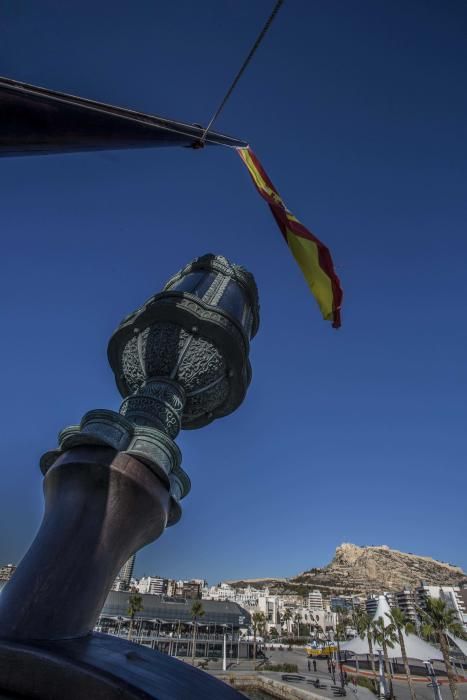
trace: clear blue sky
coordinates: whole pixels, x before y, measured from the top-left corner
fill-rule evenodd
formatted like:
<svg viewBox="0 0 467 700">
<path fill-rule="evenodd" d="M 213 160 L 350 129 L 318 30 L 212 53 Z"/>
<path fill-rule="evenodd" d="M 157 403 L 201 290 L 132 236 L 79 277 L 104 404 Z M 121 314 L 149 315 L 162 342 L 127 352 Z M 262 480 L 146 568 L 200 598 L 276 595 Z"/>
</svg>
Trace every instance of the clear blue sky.
<svg viewBox="0 0 467 700">
<path fill-rule="evenodd" d="M 0 282 L 2 289 L 2 495 L 0 513 L 0 562 L 20 560 L 43 514 L 39 454 L 56 445 L 56 433 L 94 407 L 119 408 L 119 397 L 106 358 L 107 339 L 122 317 L 162 286 L 168 277 L 193 257 L 212 250 L 248 267 L 256 276 L 261 295 L 261 328 L 252 345 L 253 380 L 245 402 L 235 414 L 201 430 L 181 434 L 179 441 L 194 488 L 185 502 L 182 521 L 138 555 L 136 573 L 207 577 L 212 583 L 223 578 L 286 575 L 327 563 L 339 543 L 383 544 L 467 566 L 465 545 L 467 354 L 466 298 L 467 132 L 467 6 L 460 0 L 287 0 L 265 42 L 217 124 L 218 129 L 250 141 L 291 210 L 331 247 L 345 293 L 342 330 L 334 332 L 321 316 L 263 201 L 257 196 L 239 158 L 230 149 L 172 149 L 0 160 L 3 243 Z M 271 9 L 272 0 L 120 1 L 8 0 L 1 8 L 0 75 L 181 120 L 206 123 Z"/>
</svg>

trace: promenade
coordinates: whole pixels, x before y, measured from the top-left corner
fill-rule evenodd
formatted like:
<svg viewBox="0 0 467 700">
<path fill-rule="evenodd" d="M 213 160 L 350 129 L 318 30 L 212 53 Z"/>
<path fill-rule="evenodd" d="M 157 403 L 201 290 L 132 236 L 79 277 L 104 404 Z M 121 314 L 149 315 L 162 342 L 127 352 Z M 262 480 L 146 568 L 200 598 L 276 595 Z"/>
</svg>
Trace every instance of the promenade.
<svg viewBox="0 0 467 700">
<path fill-rule="evenodd" d="M 317 672 L 308 672 L 308 657 L 303 649 L 281 650 L 276 649 L 266 652 L 268 664 L 276 664 L 289 663 L 297 665 L 299 674 L 305 676 L 306 680 L 314 680 L 318 678 L 321 685 L 327 685 L 325 689 L 316 689 L 305 681 L 300 681 L 286 684 L 288 686 L 306 691 L 308 697 L 332 698 L 336 697 L 332 688 L 332 679 L 327 669 L 327 660 L 317 659 Z M 217 663 L 209 663 L 208 671 L 219 677 L 250 676 L 255 673 L 276 680 L 281 680 L 282 673 L 263 671 L 259 670 L 255 672 L 253 660 L 244 659 L 237 663 L 228 661 L 228 668 L 226 672 L 222 672 L 222 659 Z M 433 689 L 428 686 L 429 679 L 427 678 L 425 683 L 422 679 L 416 683 L 415 692 L 418 700 L 434 700 Z M 355 694 L 352 688 L 352 684 L 347 685 L 347 697 L 351 700 L 355 697 L 361 700 L 373 700 L 377 697 L 365 688 L 357 687 Z M 406 681 L 397 679 L 393 683 L 396 700 L 410 700 L 410 692 Z M 467 700 L 467 683 L 458 683 L 458 691 L 460 700 Z M 448 684 L 443 684 L 440 690 L 443 700 L 452 700 Z M 256 666 L 261 663 L 258 659 Z"/>
</svg>

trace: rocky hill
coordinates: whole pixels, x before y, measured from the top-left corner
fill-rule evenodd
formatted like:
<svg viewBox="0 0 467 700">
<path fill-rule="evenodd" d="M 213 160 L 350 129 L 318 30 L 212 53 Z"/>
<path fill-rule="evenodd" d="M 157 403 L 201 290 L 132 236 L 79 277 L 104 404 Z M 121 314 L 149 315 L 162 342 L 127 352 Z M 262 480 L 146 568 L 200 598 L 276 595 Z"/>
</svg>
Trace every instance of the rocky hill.
<svg viewBox="0 0 467 700">
<path fill-rule="evenodd" d="M 345 543 L 337 547 L 333 560 L 326 567 L 311 569 L 285 581 L 279 579 L 255 580 L 250 579 L 248 584 L 258 587 L 266 586 L 278 592 L 305 593 L 307 589 L 319 588 L 324 595 L 347 594 L 365 594 L 383 591 L 397 591 L 407 587 L 416 587 L 422 581 L 430 585 L 457 585 L 464 580 L 466 575 L 460 567 L 437 561 L 429 557 L 406 553 L 391 549 L 385 545 L 377 546 L 361 546 Z M 240 585 L 241 581 L 236 581 L 232 585 Z"/>
<path fill-rule="evenodd" d="M 412 587 L 419 585 L 421 580 L 431 585 L 456 585 L 466 576 L 461 568 L 447 563 L 440 562 L 428 557 L 405 553 L 391 549 L 385 545 L 360 547 L 352 544 L 345 543 L 337 547 L 333 561 L 322 569 L 313 569 L 291 579 L 294 582 L 325 589 L 331 589 L 337 593 L 369 593 L 383 590 L 394 591 L 400 590 L 407 586 Z"/>
</svg>

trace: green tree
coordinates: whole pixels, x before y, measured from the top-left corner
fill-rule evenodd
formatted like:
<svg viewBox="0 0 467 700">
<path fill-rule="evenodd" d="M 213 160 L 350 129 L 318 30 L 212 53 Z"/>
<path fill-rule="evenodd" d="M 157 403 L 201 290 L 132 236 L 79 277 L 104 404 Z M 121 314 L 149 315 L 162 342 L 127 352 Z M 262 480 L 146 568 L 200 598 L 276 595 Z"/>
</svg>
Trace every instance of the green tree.
<svg viewBox="0 0 467 700">
<path fill-rule="evenodd" d="M 351 623 L 351 619 L 346 612 L 339 610 L 337 613 L 337 618 L 336 633 L 337 639 L 342 639 L 344 642 L 347 638 L 347 628 Z"/>
<path fill-rule="evenodd" d="M 251 621 L 252 621 L 253 635 L 254 638 L 253 643 L 253 659 L 256 660 L 256 639 L 257 633 L 259 629 L 264 629 L 264 627 L 266 620 L 264 613 L 259 611 L 257 611 L 252 614 Z"/>
<path fill-rule="evenodd" d="M 419 611 L 423 620 L 423 631 L 426 636 L 435 638 L 438 643 L 439 643 L 446 669 L 451 693 L 454 700 L 458 700 L 458 693 L 454 671 L 449 656 L 449 647 L 447 633 L 463 638 L 464 636 L 463 629 L 457 618 L 455 611 L 447 606 L 445 600 L 428 597 L 426 604 L 425 609 Z"/>
<path fill-rule="evenodd" d="M 293 615 L 291 610 L 288 608 L 286 608 L 283 614 L 281 622 L 286 624 L 287 635 L 289 632 L 289 624 L 288 624 L 292 619 Z"/>
<path fill-rule="evenodd" d="M 352 621 L 358 635 L 362 640 L 366 638 L 368 644 L 371 667 L 373 675 L 374 682 L 376 682 L 376 672 L 373 647 L 373 640 L 372 617 L 362 610 L 356 610 L 354 612 Z"/>
<path fill-rule="evenodd" d="M 201 600 L 195 600 L 192 605 L 191 612 L 192 622 L 193 620 L 192 629 L 192 665 L 194 665 L 195 658 L 196 652 L 196 634 L 197 620 L 206 614 L 203 608 Z"/>
<path fill-rule="evenodd" d="M 128 606 L 127 613 L 130 618 L 130 622 L 128 632 L 128 640 L 132 641 L 131 640 L 132 634 L 133 629 L 134 619 L 137 613 L 143 610 L 143 600 L 141 595 L 134 587 L 128 600 Z"/>
<path fill-rule="evenodd" d="M 397 607 L 392 609 L 390 613 L 386 613 L 386 615 L 396 631 L 400 647 L 410 692 L 412 700 L 417 700 L 413 684 L 405 645 L 404 634 L 411 634 L 415 633 L 415 628 L 413 624 L 403 611 Z"/>
<path fill-rule="evenodd" d="M 355 630 L 357 634 L 361 639 L 365 639 L 366 635 L 366 624 L 364 620 L 365 613 L 361 608 L 357 608 L 352 611 L 350 623 Z M 357 676 L 359 673 L 359 664 L 357 655 L 355 661 L 356 666 L 356 670 Z"/>
<path fill-rule="evenodd" d="M 298 613 L 296 613 L 293 618 L 293 620 L 296 626 L 297 633 L 297 637 L 301 636 L 300 635 L 300 629 L 301 615 Z"/>
<path fill-rule="evenodd" d="M 386 624 L 381 616 L 377 620 L 373 621 L 373 640 L 382 646 L 384 658 L 386 674 L 389 676 L 390 696 L 392 698 L 394 697 L 393 688 L 391 667 L 390 666 L 388 652 L 388 648 L 393 648 L 398 639 L 396 629 L 392 623 Z"/>
</svg>

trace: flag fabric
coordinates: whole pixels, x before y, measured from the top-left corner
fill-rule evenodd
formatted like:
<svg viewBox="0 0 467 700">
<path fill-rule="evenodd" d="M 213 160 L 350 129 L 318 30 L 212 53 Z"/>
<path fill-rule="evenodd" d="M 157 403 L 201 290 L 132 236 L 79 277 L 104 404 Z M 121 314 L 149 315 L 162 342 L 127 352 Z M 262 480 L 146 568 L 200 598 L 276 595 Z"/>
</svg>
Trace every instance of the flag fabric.
<svg viewBox="0 0 467 700">
<path fill-rule="evenodd" d="M 330 252 L 326 246 L 320 241 L 304 226 L 297 219 L 287 208 L 262 166 L 258 159 L 249 147 L 240 147 L 236 150 L 246 166 L 258 192 L 267 202 L 283 236 L 301 270 L 312 293 L 316 299 L 325 320 L 331 320 L 334 328 L 340 328 L 340 310 L 343 296 L 339 279 L 336 274 Z"/>
</svg>

